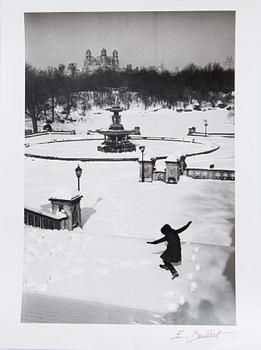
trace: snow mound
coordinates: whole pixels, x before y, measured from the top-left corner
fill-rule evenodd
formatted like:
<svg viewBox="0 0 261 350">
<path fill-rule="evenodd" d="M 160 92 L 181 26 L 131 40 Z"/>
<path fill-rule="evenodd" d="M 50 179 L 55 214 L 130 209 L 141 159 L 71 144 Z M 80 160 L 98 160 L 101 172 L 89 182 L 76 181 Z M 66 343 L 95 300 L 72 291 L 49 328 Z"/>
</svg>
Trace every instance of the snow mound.
<svg viewBox="0 0 261 350">
<path fill-rule="evenodd" d="M 175 303 L 170 303 L 166 305 L 166 309 L 170 312 L 174 312 L 177 311 L 178 307 L 179 309 L 179 304 Z"/>
<path fill-rule="evenodd" d="M 182 155 L 181 152 L 177 152 L 173 154 L 171 154 L 167 157 L 166 161 L 173 162 L 177 162 L 175 161 L 179 160 Z"/>
</svg>

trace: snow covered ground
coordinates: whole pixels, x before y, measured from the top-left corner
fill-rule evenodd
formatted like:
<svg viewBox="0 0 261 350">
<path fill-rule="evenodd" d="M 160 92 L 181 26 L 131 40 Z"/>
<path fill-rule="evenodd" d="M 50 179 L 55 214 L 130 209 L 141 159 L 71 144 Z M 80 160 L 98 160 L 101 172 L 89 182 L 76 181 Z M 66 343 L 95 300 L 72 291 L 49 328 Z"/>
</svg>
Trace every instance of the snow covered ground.
<svg viewBox="0 0 261 350">
<path fill-rule="evenodd" d="M 81 181 L 83 229 L 78 228 L 71 232 L 46 230 L 25 226 L 24 285 L 24 293 L 27 297 L 23 307 L 23 318 L 26 322 L 26 311 L 30 306 L 30 295 L 38 295 L 48 297 L 58 297 L 65 302 L 70 300 L 126 308 L 130 310 L 142 310 L 151 314 L 151 323 L 160 324 L 235 324 L 234 260 L 234 183 L 229 181 L 197 180 L 182 176 L 178 185 L 169 185 L 161 182 L 147 183 L 138 183 L 138 164 L 134 162 L 84 162 L 79 164 L 83 170 Z M 213 110 L 205 112 L 178 113 L 167 110 L 145 112 L 133 109 L 122 113 L 122 123 L 126 129 L 140 126 L 143 135 L 154 136 L 185 137 L 189 126 L 196 126 L 198 130 L 203 130 L 203 119 L 208 119 L 210 132 L 233 132 L 233 121 L 228 118 L 226 110 Z M 74 171 L 79 162 L 53 161 L 25 158 L 25 205 L 46 210 L 50 208 L 48 199 L 61 185 L 74 190 L 78 187 Z M 181 235 L 183 258 L 182 265 L 177 267 L 180 275 L 177 279 L 171 281 L 170 273 L 157 267 L 161 263 L 160 254 L 166 248 L 164 244 L 153 246 L 147 245 L 146 241 L 161 237 L 160 228 L 167 222 L 176 229 L 190 220 L 194 223 Z M 196 156 L 194 162 L 199 157 L 209 162 L 233 165 L 234 155 L 234 139 L 218 137 L 208 138 L 208 142 L 220 145 L 219 151 L 202 156 Z M 85 121 L 76 122 L 69 126 L 77 131 L 76 137 L 86 134 L 87 129 L 103 128 L 111 122 L 107 111 L 98 115 L 88 115 Z M 48 152 L 56 152 L 58 143 L 51 143 L 47 145 L 34 145 L 26 149 L 41 147 L 48 147 Z M 165 142 L 163 150 L 172 153 L 172 143 Z M 74 322 L 88 322 L 79 313 Z M 74 147 L 79 142 L 63 143 Z M 73 147 L 67 152 L 78 152 Z M 93 322 L 91 313 L 88 321 Z M 44 319 L 42 315 L 34 320 Z M 132 322 L 129 318 L 122 322 Z M 155 141 L 155 145 L 163 146 Z"/>
</svg>

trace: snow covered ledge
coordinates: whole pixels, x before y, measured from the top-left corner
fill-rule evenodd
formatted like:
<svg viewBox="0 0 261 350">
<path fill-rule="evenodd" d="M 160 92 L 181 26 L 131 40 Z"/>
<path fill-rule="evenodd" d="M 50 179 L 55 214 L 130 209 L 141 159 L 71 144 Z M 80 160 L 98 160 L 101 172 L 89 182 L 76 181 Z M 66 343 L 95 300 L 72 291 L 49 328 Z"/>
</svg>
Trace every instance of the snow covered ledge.
<svg viewBox="0 0 261 350">
<path fill-rule="evenodd" d="M 33 208 L 25 206 L 24 211 L 24 223 L 31 226 L 38 227 L 45 229 L 66 229 L 70 231 L 77 227 L 81 227 L 81 210 L 80 203 L 82 196 L 79 192 L 73 195 L 70 190 L 65 187 L 61 187 L 56 190 L 52 197 L 49 198 L 52 207 L 51 212 Z"/>
<path fill-rule="evenodd" d="M 82 196 L 80 192 L 74 193 L 69 188 L 65 187 L 59 187 L 55 192 L 49 199 L 51 203 L 52 207 L 52 214 L 57 216 L 57 213 L 65 213 L 67 216 L 65 229 L 72 230 L 76 227 L 81 227 L 81 212 L 80 203 Z"/>
</svg>

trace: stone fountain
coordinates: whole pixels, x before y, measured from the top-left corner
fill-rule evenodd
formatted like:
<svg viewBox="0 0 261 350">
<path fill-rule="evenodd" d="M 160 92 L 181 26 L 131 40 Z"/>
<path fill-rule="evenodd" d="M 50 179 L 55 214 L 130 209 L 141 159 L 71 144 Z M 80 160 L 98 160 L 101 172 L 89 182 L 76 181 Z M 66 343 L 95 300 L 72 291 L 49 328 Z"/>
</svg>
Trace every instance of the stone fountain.
<svg viewBox="0 0 261 350">
<path fill-rule="evenodd" d="M 114 153 L 129 152 L 136 151 L 136 145 L 130 142 L 130 134 L 134 134 L 136 133 L 135 129 L 131 130 L 125 130 L 121 122 L 121 117 L 120 113 L 124 109 L 120 107 L 119 96 L 119 90 L 112 90 L 113 95 L 115 96 L 115 100 L 114 104 L 115 105 L 108 109 L 112 114 L 112 123 L 107 130 L 99 130 L 100 134 L 104 135 L 104 140 L 102 144 L 96 148 L 101 152 L 110 153 L 108 152 Z"/>
</svg>

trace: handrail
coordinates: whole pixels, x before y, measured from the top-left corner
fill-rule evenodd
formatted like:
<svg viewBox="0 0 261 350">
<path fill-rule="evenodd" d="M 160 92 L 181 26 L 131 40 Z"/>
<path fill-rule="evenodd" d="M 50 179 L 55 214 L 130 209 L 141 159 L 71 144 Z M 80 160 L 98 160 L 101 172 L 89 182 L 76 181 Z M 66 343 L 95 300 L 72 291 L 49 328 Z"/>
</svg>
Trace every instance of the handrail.
<svg viewBox="0 0 261 350">
<path fill-rule="evenodd" d="M 61 213 L 53 214 L 46 211 L 42 211 L 37 209 L 26 207 L 24 209 L 24 223 L 31 226 L 38 227 L 46 229 L 58 229 L 58 230 L 62 228 L 62 222 L 66 220 L 67 219 L 67 215 L 65 213 Z"/>
</svg>

